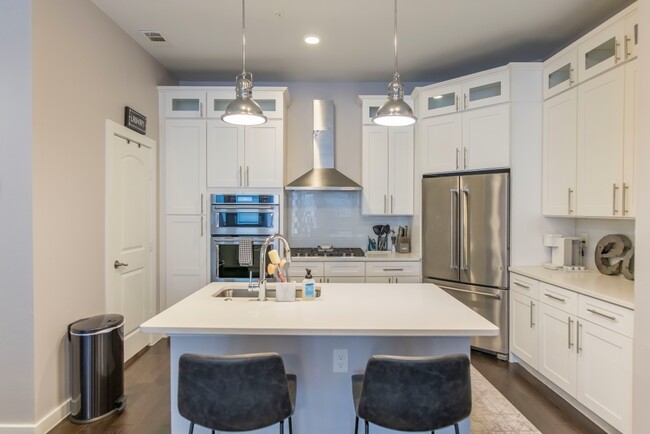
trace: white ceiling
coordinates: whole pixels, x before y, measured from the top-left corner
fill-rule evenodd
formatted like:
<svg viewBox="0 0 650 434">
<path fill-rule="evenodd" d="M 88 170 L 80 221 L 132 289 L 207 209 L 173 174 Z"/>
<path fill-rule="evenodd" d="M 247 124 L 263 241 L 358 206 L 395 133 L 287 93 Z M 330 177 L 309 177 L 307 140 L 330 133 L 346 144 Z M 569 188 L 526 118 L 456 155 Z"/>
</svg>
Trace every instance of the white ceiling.
<svg viewBox="0 0 650 434">
<path fill-rule="evenodd" d="M 629 0 L 399 0 L 398 5 L 398 33 L 399 67 L 404 82 L 433 82 L 517 61 L 542 60 L 633 2 Z M 246 69 L 254 74 L 255 82 L 312 81 L 390 81 L 394 71 L 393 44 L 393 0 L 247 0 L 246 5 Z M 237 0 L 91 0 L 181 81 L 232 81 L 242 68 L 241 2 Z M 159 31 L 168 41 L 160 45 L 153 44 L 140 34 L 141 30 Z M 318 33 L 323 40 L 319 46 L 308 46 L 301 40 L 306 33 Z"/>
</svg>

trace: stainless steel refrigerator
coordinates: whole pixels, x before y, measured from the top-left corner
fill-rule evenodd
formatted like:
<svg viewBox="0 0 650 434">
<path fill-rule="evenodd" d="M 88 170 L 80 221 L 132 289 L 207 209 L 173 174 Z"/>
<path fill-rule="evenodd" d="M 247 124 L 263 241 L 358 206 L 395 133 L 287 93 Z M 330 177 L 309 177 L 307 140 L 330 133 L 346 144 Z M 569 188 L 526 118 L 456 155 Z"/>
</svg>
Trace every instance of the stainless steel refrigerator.
<svg viewBox="0 0 650 434">
<path fill-rule="evenodd" d="M 422 183 L 423 281 L 435 284 L 499 327 L 501 333 L 495 337 L 476 337 L 472 339 L 472 346 L 494 353 L 502 359 L 508 355 L 508 312 L 509 220 L 509 171 L 500 170 L 449 175 L 424 175 Z"/>
</svg>

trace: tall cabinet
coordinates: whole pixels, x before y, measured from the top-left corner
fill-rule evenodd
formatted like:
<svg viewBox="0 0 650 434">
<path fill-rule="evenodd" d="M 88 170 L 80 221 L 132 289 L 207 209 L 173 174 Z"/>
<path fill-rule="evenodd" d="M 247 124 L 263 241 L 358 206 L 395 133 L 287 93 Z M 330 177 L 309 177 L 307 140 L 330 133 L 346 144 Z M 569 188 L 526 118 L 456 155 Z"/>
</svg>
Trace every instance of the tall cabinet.
<svg viewBox="0 0 650 434">
<path fill-rule="evenodd" d="M 250 127 L 232 126 L 221 121 L 220 117 L 235 95 L 233 87 L 159 87 L 161 143 L 160 162 L 161 250 L 161 281 L 162 307 L 172 305 L 209 283 L 209 254 L 210 242 L 209 219 L 209 194 L 235 188 L 239 190 L 282 187 L 284 179 L 284 143 L 285 129 L 284 112 L 288 103 L 287 88 L 255 88 L 256 99 L 269 119 L 264 125 Z"/>
</svg>

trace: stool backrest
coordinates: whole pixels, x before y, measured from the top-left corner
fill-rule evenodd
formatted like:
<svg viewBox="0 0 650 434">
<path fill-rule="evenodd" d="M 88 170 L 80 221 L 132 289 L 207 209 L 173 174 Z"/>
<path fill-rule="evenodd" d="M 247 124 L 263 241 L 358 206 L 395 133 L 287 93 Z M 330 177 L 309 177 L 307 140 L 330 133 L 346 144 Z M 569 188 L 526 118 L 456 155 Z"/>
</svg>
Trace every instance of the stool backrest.
<svg viewBox="0 0 650 434">
<path fill-rule="evenodd" d="M 367 364 L 357 411 L 358 416 L 365 420 L 384 427 L 404 431 L 431 431 L 454 424 L 469 416 L 471 409 L 471 388 L 469 359 L 466 355 L 458 354 L 439 357 L 418 357 L 374 356 L 370 358 Z"/>
<path fill-rule="evenodd" d="M 211 429 L 225 431 L 247 431 L 269 426 L 284 420 L 292 414 L 293 410 L 284 365 L 281 357 L 276 352 L 232 356 L 211 356 L 191 354 L 184 354 L 180 356 L 178 379 L 178 409 L 182 416 L 198 424 Z"/>
</svg>

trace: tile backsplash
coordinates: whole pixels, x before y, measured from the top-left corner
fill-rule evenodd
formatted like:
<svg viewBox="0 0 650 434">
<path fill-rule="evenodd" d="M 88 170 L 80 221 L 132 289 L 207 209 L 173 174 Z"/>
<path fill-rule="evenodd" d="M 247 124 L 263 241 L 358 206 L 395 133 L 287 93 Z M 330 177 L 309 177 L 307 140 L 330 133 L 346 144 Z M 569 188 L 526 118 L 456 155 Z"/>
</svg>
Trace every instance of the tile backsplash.
<svg viewBox="0 0 650 434">
<path fill-rule="evenodd" d="M 386 224 L 395 229 L 399 226 L 411 225 L 412 217 L 408 216 L 367 216 L 361 215 L 361 192 L 357 191 L 287 191 L 286 221 L 286 233 L 292 247 L 314 247 L 320 244 L 331 244 L 336 247 L 358 247 L 366 250 L 368 245 L 368 237 L 377 238 L 371 227 L 378 224 Z"/>
</svg>

